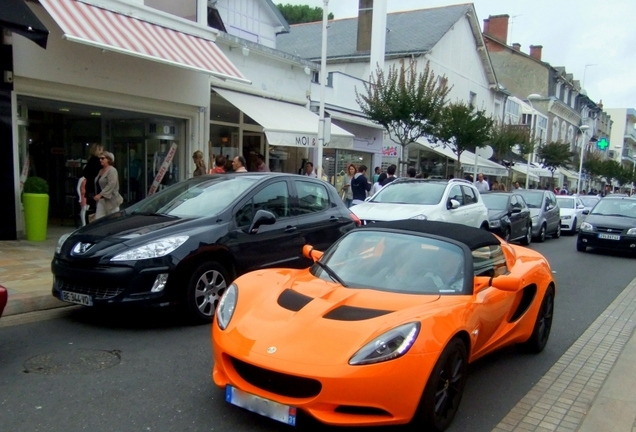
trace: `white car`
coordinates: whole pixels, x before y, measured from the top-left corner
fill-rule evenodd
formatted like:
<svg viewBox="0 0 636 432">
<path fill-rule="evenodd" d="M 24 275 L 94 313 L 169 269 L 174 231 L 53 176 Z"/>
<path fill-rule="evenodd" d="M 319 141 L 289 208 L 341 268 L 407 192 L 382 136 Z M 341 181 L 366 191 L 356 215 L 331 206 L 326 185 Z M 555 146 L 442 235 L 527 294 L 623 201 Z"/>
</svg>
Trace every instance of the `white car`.
<svg viewBox="0 0 636 432">
<path fill-rule="evenodd" d="M 468 181 L 459 179 L 445 180 L 415 179 L 398 179 L 385 186 L 373 196 L 367 199 L 364 203 L 353 206 L 349 209 L 364 223 L 410 219 L 442 221 L 461 224 L 479 228 L 488 229 L 488 211 L 474 185 Z"/>
<path fill-rule="evenodd" d="M 561 230 L 573 235 L 579 230 L 580 226 L 583 221 L 584 217 L 583 213 L 585 206 L 579 198 L 574 196 L 558 195 L 556 198 L 560 209 L 561 225 Z"/>
</svg>

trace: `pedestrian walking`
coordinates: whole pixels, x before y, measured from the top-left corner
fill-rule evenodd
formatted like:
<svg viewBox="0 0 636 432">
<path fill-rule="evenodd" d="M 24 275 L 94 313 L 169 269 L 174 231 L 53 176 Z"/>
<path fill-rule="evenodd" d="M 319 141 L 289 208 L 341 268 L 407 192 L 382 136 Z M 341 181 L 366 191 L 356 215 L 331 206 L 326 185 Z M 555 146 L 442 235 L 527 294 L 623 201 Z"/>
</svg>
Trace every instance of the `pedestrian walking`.
<svg viewBox="0 0 636 432">
<path fill-rule="evenodd" d="M 387 173 L 381 173 L 378 179 L 378 182 L 374 183 L 372 186 L 369 196 L 372 196 L 379 191 L 385 186 L 381 186 L 387 178 Z"/>
<path fill-rule="evenodd" d="M 363 203 L 367 196 L 367 192 L 369 192 L 372 186 L 369 182 L 366 176 L 367 167 L 365 165 L 361 165 L 358 169 L 358 173 L 356 174 L 351 182 L 351 186 L 353 198 L 352 205 Z"/>
<path fill-rule="evenodd" d="M 198 176 L 206 174 L 206 167 L 205 165 L 203 152 L 200 151 L 200 150 L 196 150 L 193 154 L 192 158 L 195 165 L 195 171 L 193 172 L 193 176 Z"/>
<path fill-rule="evenodd" d="M 233 159 L 232 165 L 233 171 L 239 173 L 243 173 L 248 172 L 245 166 L 246 166 L 246 161 L 244 157 L 239 155 Z"/>
<path fill-rule="evenodd" d="M 356 167 L 351 163 L 347 168 L 347 172 L 343 180 L 342 192 L 344 196 L 343 200 L 348 208 L 352 206 L 351 205 L 353 200 L 353 193 L 351 187 L 351 183 L 356 174 Z"/>
<path fill-rule="evenodd" d="M 220 154 L 215 157 L 215 167 L 211 169 L 209 173 L 212 174 L 221 174 L 226 172 L 225 167 L 227 162 L 225 156 L 221 154 Z"/>
<path fill-rule="evenodd" d="M 483 173 L 479 173 L 477 177 L 477 182 L 476 180 L 475 185 L 479 192 L 486 192 L 490 190 L 489 184 L 488 184 L 487 180 L 484 179 L 484 177 Z"/>
<path fill-rule="evenodd" d="M 107 151 L 103 151 L 99 158 L 102 168 L 94 180 L 96 208 L 95 219 L 97 219 L 118 212 L 123 201 L 123 199 L 119 192 L 119 188 L 118 173 L 116 169 L 113 165 L 115 160 L 114 155 Z"/>
</svg>

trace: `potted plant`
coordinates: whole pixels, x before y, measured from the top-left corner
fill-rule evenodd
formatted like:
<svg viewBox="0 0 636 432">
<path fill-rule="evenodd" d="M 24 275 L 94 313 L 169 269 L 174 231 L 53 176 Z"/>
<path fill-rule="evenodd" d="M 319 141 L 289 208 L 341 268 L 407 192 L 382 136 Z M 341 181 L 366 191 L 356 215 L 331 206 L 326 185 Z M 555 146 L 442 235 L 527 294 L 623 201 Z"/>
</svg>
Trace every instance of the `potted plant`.
<svg viewBox="0 0 636 432">
<path fill-rule="evenodd" d="M 45 241 L 47 233 L 49 198 L 49 185 L 43 178 L 37 177 L 28 177 L 24 183 L 22 199 L 25 216 L 25 228 L 27 240 L 34 241 Z"/>
</svg>

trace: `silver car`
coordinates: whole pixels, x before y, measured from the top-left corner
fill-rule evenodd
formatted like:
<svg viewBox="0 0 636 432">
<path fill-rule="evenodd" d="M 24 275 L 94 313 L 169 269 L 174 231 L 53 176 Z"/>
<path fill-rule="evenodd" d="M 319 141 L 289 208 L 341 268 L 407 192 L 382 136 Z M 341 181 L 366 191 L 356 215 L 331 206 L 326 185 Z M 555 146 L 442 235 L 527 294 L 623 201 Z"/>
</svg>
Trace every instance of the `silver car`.
<svg viewBox="0 0 636 432">
<path fill-rule="evenodd" d="M 539 242 L 543 242 L 547 235 L 551 235 L 555 238 L 559 238 L 561 234 L 561 228 L 560 209 L 556 199 L 556 195 L 552 191 L 546 190 L 542 190 L 524 189 L 515 191 L 523 196 L 530 210 L 532 222 L 532 229 L 533 237 Z"/>
</svg>

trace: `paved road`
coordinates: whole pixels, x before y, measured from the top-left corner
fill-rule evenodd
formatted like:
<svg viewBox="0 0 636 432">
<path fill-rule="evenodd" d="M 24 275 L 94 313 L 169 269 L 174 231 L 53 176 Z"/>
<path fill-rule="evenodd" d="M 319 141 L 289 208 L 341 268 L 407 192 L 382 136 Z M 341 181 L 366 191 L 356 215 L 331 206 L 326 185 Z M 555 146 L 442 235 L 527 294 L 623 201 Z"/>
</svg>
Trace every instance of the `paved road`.
<svg viewBox="0 0 636 432">
<path fill-rule="evenodd" d="M 33 317 L 35 321 L 20 324 L 4 319 L 0 320 L 0 424 L 5 431 L 211 431 L 291 431 L 288 427 L 226 405 L 222 393 L 212 385 L 210 379 L 211 359 L 208 327 L 187 327 L 163 311 L 100 313 L 94 310 L 75 308 L 71 310 L 45 312 Z M 558 285 L 555 316 L 552 337 L 545 352 L 537 356 L 522 354 L 511 348 L 471 365 L 471 374 L 460 410 L 450 431 L 490 431 L 636 275 L 635 258 L 576 252 L 572 236 L 531 246 L 547 256 L 553 266 Z M 321 431 L 339 431 L 343 429 L 320 427 Z"/>
</svg>

